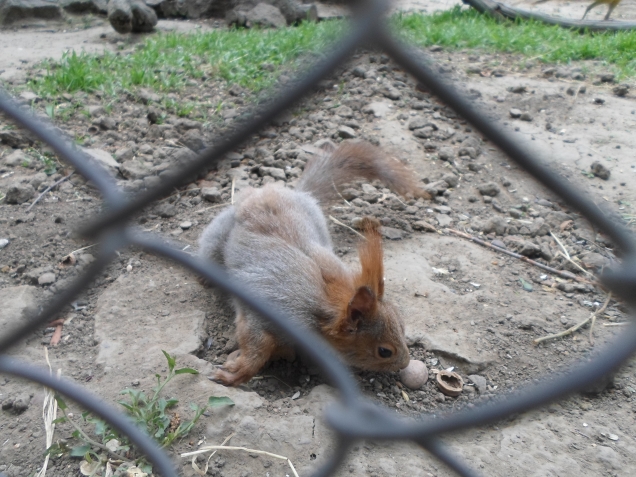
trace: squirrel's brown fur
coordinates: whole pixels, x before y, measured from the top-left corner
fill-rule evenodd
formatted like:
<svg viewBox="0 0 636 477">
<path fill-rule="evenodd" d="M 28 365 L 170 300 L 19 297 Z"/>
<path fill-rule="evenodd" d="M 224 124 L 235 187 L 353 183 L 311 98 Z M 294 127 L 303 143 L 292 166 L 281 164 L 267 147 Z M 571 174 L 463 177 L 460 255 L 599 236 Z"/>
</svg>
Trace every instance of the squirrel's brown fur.
<svg viewBox="0 0 636 477">
<path fill-rule="evenodd" d="M 366 143 L 351 142 L 321 154 L 309 162 L 295 190 L 269 185 L 259 189 L 249 189 L 243 192 L 239 201 L 216 217 L 203 233 L 200 240 L 200 254 L 222 264 L 230 275 L 249 290 L 273 304 L 298 323 L 320 332 L 350 365 L 363 369 L 383 371 L 394 371 L 405 367 L 410 360 L 404 336 L 404 326 L 398 311 L 384 296 L 383 257 L 379 223 L 373 218 L 363 218 L 362 228 L 366 240 L 359 245 L 360 270 L 351 270 L 333 252 L 326 221 L 318 205 L 337 196 L 337 187 L 359 177 L 369 180 L 378 179 L 400 193 L 425 196 L 416 186 L 412 174 L 399 161 L 386 159 L 378 149 Z M 293 356 L 293 344 L 278 334 L 271 324 L 234 299 L 236 314 L 236 335 L 239 348 L 211 378 L 227 385 L 238 385 L 249 380 L 273 356 Z"/>
</svg>

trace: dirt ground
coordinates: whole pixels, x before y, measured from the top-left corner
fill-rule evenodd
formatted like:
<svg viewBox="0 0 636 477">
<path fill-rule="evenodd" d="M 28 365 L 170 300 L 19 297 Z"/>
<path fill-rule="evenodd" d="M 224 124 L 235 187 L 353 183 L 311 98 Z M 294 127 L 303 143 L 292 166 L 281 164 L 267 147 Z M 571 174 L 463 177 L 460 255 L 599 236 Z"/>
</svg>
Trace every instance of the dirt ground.
<svg viewBox="0 0 636 477">
<path fill-rule="evenodd" d="M 555 275 L 452 234 L 449 229 L 460 230 L 583 279 L 616 261 L 611 243 L 456 117 L 380 54 L 360 53 L 319 92 L 225 160 L 217 169 L 136 216 L 139 227 L 179 241 L 192 251 L 202 230 L 230 201 L 232 178 L 238 191 L 278 180 L 259 165 L 287 171 L 281 185 L 292 183 L 319 140 L 341 141 L 343 136 L 371 141 L 410 165 L 436 200 L 402 200 L 378 184 L 355 184 L 325 213 L 350 226 L 358 216 L 374 215 L 384 224 L 387 294 L 403 309 L 411 357 L 425 362 L 430 370 L 454 367 L 467 384 L 457 399 L 440 394 L 432 378 L 419 390 L 404 388 L 397 374 L 355 373 L 363 392 L 407 417 L 443 413 L 491 399 L 564 369 L 598 350 L 622 328 L 607 325 L 626 321 L 625 308 L 614 300 L 598 318 L 591 345 L 588 326 L 569 337 L 534 346 L 533 339 L 564 330 L 590 316 L 607 298 L 599 288 Z M 277 361 L 265 367 L 260 376 L 239 389 L 225 388 L 205 378 L 235 348 L 232 314 L 186 270 L 138 250 L 125 250 L 61 317 L 65 319 L 60 344 L 48 348 L 52 367 L 112 403 L 124 388 L 149 390 L 166 367 L 161 349 L 176 355 L 178 365 L 195 367 L 201 375 L 177 377 L 165 393 L 180 400 L 176 413 L 188 417 L 188 402 L 204 403 L 208 396 L 229 396 L 237 405 L 207 412 L 188 438 L 177 442 L 173 451 L 183 476 L 196 475 L 189 460 L 176 457 L 203 444 L 218 444 L 234 433 L 229 445 L 258 449 L 289 457 L 302 477 L 326 459 L 335 445 L 320 415 L 335 395 L 310 363 Z M 577 187 L 628 222 L 636 216 L 636 161 L 633 156 L 634 95 L 617 96 L 612 81 L 601 81 L 603 66 L 593 62 L 552 67 L 510 55 L 429 49 L 437 67 L 473 98 L 476 104 Z M 1 120 L 0 192 L 17 198 L 0 202 L 0 329 L 4 331 L 68 284 L 97 253 L 98 246 L 75 237 L 73 230 L 100 211 L 100 196 L 76 174 L 28 209 L 36 194 L 68 173 L 64 165 L 39 160 L 44 150 Z M 629 363 L 603 385 L 565 401 L 491 426 L 445 437 L 444 441 L 484 476 L 628 476 L 636 464 L 634 363 Z M 191 157 L 196 149 L 230 126 L 249 107 L 250 97 L 234 87 L 231 92 L 211 79 L 178 94 L 180 99 L 193 95 L 226 102 L 220 116 L 206 125 L 168 114 L 162 125 L 149 123 L 147 95 L 123 96 L 110 103 L 107 115 L 100 96 L 70 95 L 64 102 L 82 102 L 90 114 L 76 113 L 56 125 L 71 136 L 87 136 L 85 147 L 115 156 L 117 180 L 129 193 L 154 185 L 166 171 Z M 39 386 L 0 376 L 0 470 L 11 476 L 31 476 L 42 466 L 45 441 L 41 410 L 44 393 Z M 59 57 L 66 48 L 79 45 L 92 52 L 129 43 L 95 19 L 94 25 L 63 33 L 46 25 L 5 33 L 0 38 L 14 46 L 32 38 L 29 49 L 0 48 L 0 70 L 9 87 L 20 90 L 32 64 L 43 57 Z M 399 443 L 360 442 L 338 475 L 368 476 L 445 476 L 453 474 L 416 447 Z M 289 467 L 271 457 L 225 452 L 213 457 L 208 474 L 219 476 L 289 475 Z M 41 365 L 54 330 L 47 327 L 13 350 L 13 355 Z M 357 237 L 345 227 L 330 224 L 336 250 L 346 262 L 355 263 Z M 79 476 L 79 460 L 62 456 L 50 461 L 48 476 Z M 541 4 L 541 8 L 580 15 L 581 2 Z M 452 6 L 454 2 L 410 1 L 400 7 L 432 10 Z M 162 29 L 211 28 L 206 24 L 159 22 Z M 597 160 L 611 173 L 606 180 L 592 174 L 590 167 Z M 71 440 L 72 427 L 60 424 L 55 439 Z M 632 4 L 620 5 L 615 14 L 631 15 Z M 60 263 L 74 250 L 77 264 Z M 217 194 L 202 194 L 201 190 L 216 187 Z"/>
</svg>

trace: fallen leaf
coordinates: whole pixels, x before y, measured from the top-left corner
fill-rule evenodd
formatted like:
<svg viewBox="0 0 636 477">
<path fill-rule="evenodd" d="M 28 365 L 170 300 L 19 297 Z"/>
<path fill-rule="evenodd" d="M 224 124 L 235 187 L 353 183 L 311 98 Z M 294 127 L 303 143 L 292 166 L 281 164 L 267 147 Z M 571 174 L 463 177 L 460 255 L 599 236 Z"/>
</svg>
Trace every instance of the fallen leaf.
<svg viewBox="0 0 636 477">
<path fill-rule="evenodd" d="M 527 281 L 522 278 L 519 278 L 519 280 L 522 286 L 525 291 L 531 292 L 533 291 L 533 287 L 531 283 Z"/>
<path fill-rule="evenodd" d="M 80 471 L 82 475 L 87 476 L 94 475 L 99 465 L 99 461 L 94 461 L 90 463 L 85 460 L 83 460 L 80 464 Z"/>
<path fill-rule="evenodd" d="M 450 272 L 446 269 L 440 269 L 433 267 L 431 267 L 435 275 L 448 275 L 449 273 Z"/>
<path fill-rule="evenodd" d="M 560 231 L 563 232 L 563 231 L 571 229 L 573 227 L 574 223 L 572 220 L 569 220 L 562 222 L 559 227 Z"/>
<path fill-rule="evenodd" d="M 64 325 L 61 324 L 57 325 L 53 334 L 50 341 L 50 345 L 53 346 L 57 346 L 57 345 L 61 339 L 63 326 Z"/>
</svg>

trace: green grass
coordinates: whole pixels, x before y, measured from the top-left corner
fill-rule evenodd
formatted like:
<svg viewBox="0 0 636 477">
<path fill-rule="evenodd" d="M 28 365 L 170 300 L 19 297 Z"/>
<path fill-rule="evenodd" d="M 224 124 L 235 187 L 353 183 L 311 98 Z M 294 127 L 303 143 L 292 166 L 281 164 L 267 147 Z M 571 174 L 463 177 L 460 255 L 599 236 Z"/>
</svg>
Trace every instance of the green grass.
<svg viewBox="0 0 636 477">
<path fill-rule="evenodd" d="M 188 80 L 204 78 L 222 79 L 230 83 L 235 83 L 254 91 L 259 91 L 273 84 L 280 73 L 281 66 L 290 67 L 302 56 L 313 53 L 319 54 L 329 52 L 331 44 L 338 36 L 344 22 L 325 22 L 318 24 L 304 23 L 298 27 L 275 30 L 233 30 L 186 34 L 172 33 L 155 35 L 130 54 L 106 53 L 102 55 L 79 53 L 66 54 L 59 62 L 48 62 L 45 66 L 47 72 L 42 78 L 31 80 L 30 85 L 35 92 L 46 97 L 79 91 L 96 92 L 113 95 L 121 91 L 137 87 L 147 87 L 159 92 L 178 91 L 187 85 Z"/>
<path fill-rule="evenodd" d="M 393 19 L 395 27 L 407 41 L 420 46 L 440 45 L 453 49 L 476 49 L 489 52 L 502 52 L 518 54 L 539 59 L 544 62 L 565 64 L 582 60 L 599 60 L 614 67 L 620 77 L 636 77 L 636 31 L 629 31 L 601 33 L 581 33 L 533 21 L 498 21 L 472 10 L 454 9 L 432 15 L 400 15 Z"/>
<path fill-rule="evenodd" d="M 131 53 L 82 54 L 68 53 L 58 62 L 47 62 L 45 76 L 30 81 L 30 86 L 36 93 L 49 98 L 78 91 L 97 92 L 112 96 L 122 91 L 145 87 L 159 92 L 180 91 L 193 79 L 210 78 L 235 83 L 256 92 L 272 86 L 281 71 L 293 69 L 301 58 L 314 54 L 329 54 L 334 40 L 348 25 L 343 21 L 305 23 L 297 27 L 274 30 L 230 30 L 185 34 L 172 33 L 154 35 Z M 627 32 L 584 34 L 535 22 L 499 22 L 474 11 L 455 9 L 431 15 L 415 14 L 396 15 L 391 20 L 395 30 L 406 40 L 418 46 L 441 45 L 449 49 L 474 50 L 491 53 L 500 52 L 518 54 L 544 62 L 566 64 L 581 60 L 598 60 L 610 67 L 622 78 L 636 77 L 636 32 Z M 185 106 L 180 114 L 186 115 L 190 106 Z"/>
</svg>

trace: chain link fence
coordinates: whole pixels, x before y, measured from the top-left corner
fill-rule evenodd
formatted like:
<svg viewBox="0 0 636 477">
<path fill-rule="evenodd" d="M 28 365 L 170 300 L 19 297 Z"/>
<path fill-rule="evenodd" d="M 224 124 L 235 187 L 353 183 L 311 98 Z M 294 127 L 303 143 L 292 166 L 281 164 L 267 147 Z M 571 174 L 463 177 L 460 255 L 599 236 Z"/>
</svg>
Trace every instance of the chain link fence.
<svg viewBox="0 0 636 477">
<path fill-rule="evenodd" d="M 622 257 L 621 268 L 605 272 L 601 279 L 604 286 L 631 307 L 636 300 L 636 243 L 630 232 L 604 210 L 551 170 L 463 96 L 449 81 L 435 73 L 432 61 L 423 54 L 401 43 L 389 30 L 385 15 L 390 2 L 383 0 L 358 0 L 353 6 L 352 24 L 348 34 L 338 42 L 338 48 L 311 69 L 309 73 L 252 116 L 235 131 L 218 140 L 217 145 L 205 151 L 187 166 L 181 168 L 155 188 L 130 198 L 118 189 L 115 182 L 96 165 L 89 162 L 50 127 L 23 110 L 5 93 L 0 93 L 0 110 L 17 125 L 29 131 L 96 186 L 104 197 L 104 211 L 80 231 L 81 235 L 100 242 L 97 258 L 78 279 L 52 299 L 38 316 L 21 324 L 0 336 L 0 372 L 34 381 L 52 389 L 76 402 L 128 436 L 153 465 L 155 472 L 165 477 L 178 476 L 171 459 L 123 415 L 97 397 L 71 381 L 50 376 L 49 371 L 6 356 L 6 352 L 47 323 L 73 301 L 105 268 L 116 256 L 117 251 L 132 245 L 174 261 L 203 277 L 216 287 L 237 297 L 290 337 L 321 370 L 331 385 L 338 389 L 340 399 L 326 410 L 326 419 L 339 440 L 335 452 L 314 476 L 332 476 L 356 441 L 363 439 L 413 441 L 463 477 L 480 475 L 439 441 L 444 434 L 493 423 L 509 416 L 545 405 L 589 386 L 618 367 L 636 351 L 636 325 L 630 324 L 614 341 L 591 360 L 577 365 L 556 379 L 547 380 L 502 397 L 498 400 L 453 413 L 442 419 L 424 415 L 416 422 L 402 418 L 364 397 L 346 367 L 327 349 L 328 345 L 320 336 L 300 328 L 271 306 L 246 292 L 217 265 L 194 258 L 171 246 L 158 236 L 141 232 L 129 223 L 134 214 L 179 186 L 198 173 L 209 170 L 227 153 L 236 149 L 272 120 L 312 91 L 319 81 L 330 75 L 360 47 L 371 48 L 383 52 L 458 114 L 515 162 L 584 216 L 612 240 Z"/>
</svg>

